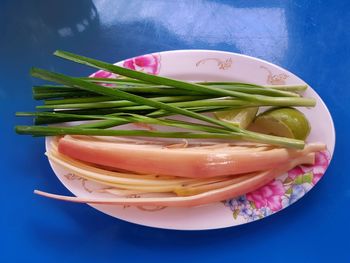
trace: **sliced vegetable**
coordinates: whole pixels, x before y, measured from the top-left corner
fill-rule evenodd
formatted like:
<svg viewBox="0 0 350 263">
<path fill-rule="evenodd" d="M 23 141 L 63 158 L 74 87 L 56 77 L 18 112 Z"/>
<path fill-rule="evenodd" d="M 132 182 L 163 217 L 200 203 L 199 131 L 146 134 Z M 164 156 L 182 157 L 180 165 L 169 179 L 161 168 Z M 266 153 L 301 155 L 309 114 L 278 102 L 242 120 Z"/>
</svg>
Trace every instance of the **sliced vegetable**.
<svg viewBox="0 0 350 263">
<path fill-rule="evenodd" d="M 175 149 L 171 149 L 165 148 L 161 145 L 121 143 L 97 140 L 92 137 L 79 137 L 65 136 L 59 140 L 58 151 L 63 154 L 82 161 L 98 164 L 143 174 L 152 174 L 196 178 L 205 178 L 219 176 L 240 174 L 270 169 L 293 158 L 324 149 L 326 147 L 322 144 L 312 144 L 308 145 L 302 150 L 295 150 L 283 148 L 272 148 L 266 145 L 253 147 L 237 147 L 228 145 L 224 145 L 217 147 L 194 147 Z"/>
<path fill-rule="evenodd" d="M 123 205 L 129 205 L 136 206 L 143 205 L 157 206 L 188 207 L 201 205 L 216 202 L 235 197 L 254 190 L 266 184 L 279 175 L 302 163 L 310 163 L 310 158 L 308 155 L 292 160 L 288 164 L 284 164 L 273 169 L 261 172 L 254 173 L 245 177 L 242 177 L 234 183 L 228 186 L 193 195 L 181 197 L 159 197 L 117 198 L 110 197 L 106 198 L 77 197 L 73 197 L 58 195 L 36 190 L 33 192 L 39 195 L 59 200 L 79 203 L 100 204 Z"/>
</svg>

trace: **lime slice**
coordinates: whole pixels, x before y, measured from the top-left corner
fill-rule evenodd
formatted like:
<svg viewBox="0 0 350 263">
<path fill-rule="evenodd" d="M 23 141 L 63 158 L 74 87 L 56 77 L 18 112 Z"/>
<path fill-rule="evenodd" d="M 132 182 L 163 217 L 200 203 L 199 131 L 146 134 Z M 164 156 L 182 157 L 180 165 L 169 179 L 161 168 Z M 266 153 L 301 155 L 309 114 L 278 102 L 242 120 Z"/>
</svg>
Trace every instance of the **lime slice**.
<svg viewBox="0 0 350 263">
<path fill-rule="evenodd" d="M 275 135 L 278 136 L 292 138 L 296 139 L 305 140 L 309 134 L 311 129 L 310 125 L 307 119 L 303 113 L 293 108 L 277 108 L 265 112 L 256 117 L 252 126 L 253 130 L 258 131 L 262 133 Z"/>
<path fill-rule="evenodd" d="M 258 107 L 251 107 L 249 108 L 239 109 L 235 109 L 222 111 L 214 112 L 215 117 L 220 120 L 241 128 L 244 129 L 248 127 L 254 119 L 258 111 Z"/>
</svg>

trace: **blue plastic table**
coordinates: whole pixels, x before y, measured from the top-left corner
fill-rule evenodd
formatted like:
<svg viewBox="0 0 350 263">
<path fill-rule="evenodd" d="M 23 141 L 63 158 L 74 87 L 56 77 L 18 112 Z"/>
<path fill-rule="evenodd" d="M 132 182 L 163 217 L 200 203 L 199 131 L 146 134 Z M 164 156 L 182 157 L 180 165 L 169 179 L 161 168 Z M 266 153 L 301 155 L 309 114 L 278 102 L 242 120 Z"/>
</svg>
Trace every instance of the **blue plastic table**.
<svg viewBox="0 0 350 263">
<path fill-rule="evenodd" d="M 152 262 L 307 262 L 350 262 L 349 221 L 350 211 L 350 177 L 348 173 L 349 121 L 350 89 L 349 85 L 350 61 L 350 1 L 221 1 L 209 0 L 187 1 L 98 0 L 18 1 L 0 1 L 0 58 L 1 158 L 1 203 L 0 262 Z M 32 111 L 36 104 L 31 98 L 31 86 L 36 82 L 28 74 L 29 68 L 33 65 L 61 72 L 86 76 L 92 69 L 75 65 L 50 56 L 55 49 L 67 50 L 113 62 L 134 56 L 157 51 L 181 49 L 212 49 L 236 52 L 258 57 L 280 65 L 301 77 L 319 93 L 328 106 L 335 120 L 337 140 L 334 158 L 325 176 L 313 190 L 294 205 L 270 217 L 250 224 L 221 230 L 192 232 L 161 230 L 131 224 L 105 215 L 87 206 L 53 201 L 35 196 L 32 192 L 37 186 L 52 192 L 70 194 L 54 176 L 44 155 L 44 139 L 15 135 L 13 128 L 16 124 L 30 124 L 30 121 L 14 117 L 14 111 Z"/>
</svg>

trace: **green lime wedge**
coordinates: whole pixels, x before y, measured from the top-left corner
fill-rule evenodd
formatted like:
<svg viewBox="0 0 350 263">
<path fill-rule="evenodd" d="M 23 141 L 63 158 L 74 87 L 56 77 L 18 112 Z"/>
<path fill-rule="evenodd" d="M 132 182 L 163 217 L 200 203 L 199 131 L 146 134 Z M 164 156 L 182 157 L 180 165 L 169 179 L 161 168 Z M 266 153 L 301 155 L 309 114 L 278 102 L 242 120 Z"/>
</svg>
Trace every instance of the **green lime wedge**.
<svg viewBox="0 0 350 263">
<path fill-rule="evenodd" d="M 240 109 L 235 109 L 222 111 L 214 112 L 215 117 L 220 120 L 229 123 L 233 125 L 244 129 L 248 127 L 254 119 L 258 111 L 258 107 L 252 107 L 248 108 Z"/>
<path fill-rule="evenodd" d="M 284 137 L 292 138 L 301 140 L 305 140 L 309 134 L 311 129 L 309 122 L 303 113 L 296 109 L 292 108 L 278 108 L 269 110 L 261 114 L 256 117 L 252 126 L 253 130 L 263 133 L 268 134 Z"/>
</svg>

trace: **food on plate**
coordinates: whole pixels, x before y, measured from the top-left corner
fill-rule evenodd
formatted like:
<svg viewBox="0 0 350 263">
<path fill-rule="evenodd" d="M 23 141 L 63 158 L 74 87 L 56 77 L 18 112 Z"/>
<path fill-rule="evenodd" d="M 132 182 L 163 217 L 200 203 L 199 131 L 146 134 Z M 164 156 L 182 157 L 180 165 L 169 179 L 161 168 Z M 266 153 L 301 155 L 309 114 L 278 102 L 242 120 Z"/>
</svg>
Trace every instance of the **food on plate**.
<svg viewBox="0 0 350 263">
<path fill-rule="evenodd" d="M 222 176 L 229 176 L 271 169 L 290 160 L 324 149 L 324 145 L 320 144 L 310 144 L 305 146 L 303 150 L 275 147 L 263 144 L 259 145 L 237 145 L 226 143 L 220 143 L 209 145 L 187 145 L 186 147 L 170 148 L 161 143 L 155 144 L 150 141 L 140 142 L 130 140 L 126 142 L 110 141 L 99 138 L 84 136 L 68 136 L 59 139 L 58 144 L 58 152 L 62 154 L 78 160 L 141 174 L 151 174 L 195 178 L 206 178 Z"/>
<path fill-rule="evenodd" d="M 259 107 L 248 107 L 250 108 L 237 109 L 229 110 L 214 112 L 215 117 L 222 121 L 224 121 L 232 124 L 233 125 L 237 126 L 240 128 L 246 129 L 252 122 L 255 118 L 257 113 L 258 113 Z"/>
<path fill-rule="evenodd" d="M 82 179 L 96 183 L 101 188 L 92 190 L 98 196 L 90 197 L 66 197 L 35 190 L 37 194 L 66 201 L 104 204 L 171 206 L 195 206 L 220 201 L 253 191 L 298 165 L 315 163 L 315 153 L 326 149 L 323 143 L 306 143 L 311 128 L 306 116 L 293 107 L 315 107 L 315 99 L 304 97 L 300 94 L 308 86 L 298 85 L 264 86 L 249 83 L 233 82 L 186 82 L 161 76 L 147 74 L 89 58 L 62 51 L 55 51 L 56 56 L 116 74 L 113 78 L 78 78 L 36 68 L 31 69 L 32 76 L 59 84 L 33 87 L 33 98 L 44 101 L 44 105 L 37 106 L 38 112 L 18 112 L 17 116 L 34 117 L 34 126 L 16 126 L 16 133 L 37 136 L 52 136 L 46 155 L 50 161 Z"/>
<path fill-rule="evenodd" d="M 264 185 L 277 176 L 286 172 L 299 164 L 313 164 L 315 156 L 314 152 L 304 153 L 277 165 L 272 169 L 241 174 L 234 176 L 226 176 L 211 178 L 189 178 L 149 175 L 134 174 L 126 172 L 117 172 L 105 167 L 95 166 L 88 163 L 81 162 L 66 156 L 58 153 L 54 145 L 53 148 L 47 155 L 51 161 L 62 166 L 82 178 L 94 181 L 109 187 L 103 191 L 115 195 L 115 197 L 99 198 L 70 197 L 51 194 L 40 191 L 35 191 L 37 194 L 56 199 L 75 202 L 97 204 L 111 204 L 128 205 L 147 206 L 151 205 L 156 206 L 195 206 L 220 201 L 252 191 Z M 324 145 L 320 144 L 310 145 L 313 150 L 320 150 L 324 149 Z M 130 198 L 136 196 L 138 198 Z"/>
<path fill-rule="evenodd" d="M 254 121 L 254 125 L 255 129 L 264 133 L 290 138 L 305 140 L 309 134 L 311 129 L 309 122 L 304 114 L 298 110 L 293 108 L 278 108 L 276 109 L 271 109 L 260 114 Z"/>
</svg>

